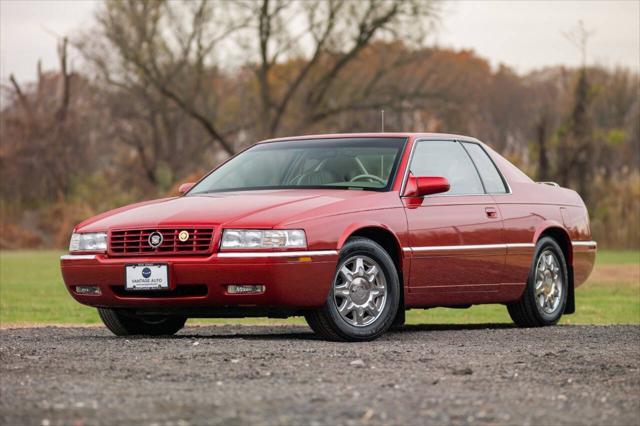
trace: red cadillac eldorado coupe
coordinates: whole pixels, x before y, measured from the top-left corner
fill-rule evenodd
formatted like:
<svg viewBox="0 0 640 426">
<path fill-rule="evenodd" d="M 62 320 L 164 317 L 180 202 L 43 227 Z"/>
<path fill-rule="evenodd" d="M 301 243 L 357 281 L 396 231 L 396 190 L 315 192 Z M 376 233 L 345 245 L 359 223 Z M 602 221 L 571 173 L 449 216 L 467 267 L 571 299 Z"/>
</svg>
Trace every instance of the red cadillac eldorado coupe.
<svg viewBox="0 0 640 426">
<path fill-rule="evenodd" d="M 68 291 L 79 302 L 97 308 L 105 325 L 116 335 L 177 333 L 190 317 L 304 316 L 313 330 L 325 339 L 359 341 L 375 339 L 392 326 L 403 324 L 406 309 L 438 307 L 468 307 L 474 304 L 502 303 L 517 325 L 527 327 L 551 325 L 575 310 L 574 290 L 588 278 L 594 263 L 597 245 L 591 238 L 587 209 L 577 192 L 549 183 L 536 183 L 485 144 L 471 137 L 443 134 L 380 133 L 376 134 L 342 134 L 285 138 L 260 142 L 232 158 L 195 183 L 181 186 L 182 196 L 135 204 L 100 214 L 79 224 L 73 231 L 68 255 L 61 256 L 62 273 Z"/>
</svg>

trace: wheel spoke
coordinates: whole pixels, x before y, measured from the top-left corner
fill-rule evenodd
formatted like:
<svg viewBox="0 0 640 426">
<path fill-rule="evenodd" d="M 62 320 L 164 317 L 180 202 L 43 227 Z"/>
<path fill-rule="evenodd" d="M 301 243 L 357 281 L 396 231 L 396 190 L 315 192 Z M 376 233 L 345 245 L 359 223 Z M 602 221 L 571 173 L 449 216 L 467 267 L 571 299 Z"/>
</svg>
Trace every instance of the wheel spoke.
<svg viewBox="0 0 640 426">
<path fill-rule="evenodd" d="M 365 272 L 364 261 L 361 257 L 358 257 L 355 262 L 355 275 L 359 276 L 363 276 Z"/>
<path fill-rule="evenodd" d="M 365 308 L 365 309 L 371 316 L 375 317 L 378 315 L 379 311 L 378 307 L 377 307 L 373 301 L 370 301 Z"/>
<path fill-rule="evenodd" d="M 370 291 L 370 295 L 375 299 L 380 296 L 383 295 L 384 295 L 384 289 L 380 289 L 380 288 L 375 287 L 371 290 Z"/>
<path fill-rule="evenodd" d="M 347 282 L 352 281 L 353 277 L 353 272 L 349 269 L 347 268 L 346 263 L 340 270 L 340 274 L 344 277 Z"/>
<path fill-rule="evenodd" d="M 349 298 L 350 294 L 350 293 L 349 289 L 345 287 L 346 288 L 336 288 L 334 294 L 339 297 L 346 298 L 344 299 Z"/>
<path fill-rule="evenodd" d="M 355 311 L 355 315 L 356 323 L 359 325 L 363 325 L 364 323 L 364 309 L 362 308 L 356 308 Z"/>
<path fill-rule="evenodd" d="M 379 271 L 376 265 L 374 265 L 366 272 L 367 276 L 367 280 L 371 283 L 373 283 L 376 279 Z"/>
<path fill-rule="evenodd" d="M 353 309 L 354 306 L 352 302 L 346 299 L 345 299 L 343 303 L 338 309 L 339 313 L 344 316 L 348 315 Z"/>
</svg>

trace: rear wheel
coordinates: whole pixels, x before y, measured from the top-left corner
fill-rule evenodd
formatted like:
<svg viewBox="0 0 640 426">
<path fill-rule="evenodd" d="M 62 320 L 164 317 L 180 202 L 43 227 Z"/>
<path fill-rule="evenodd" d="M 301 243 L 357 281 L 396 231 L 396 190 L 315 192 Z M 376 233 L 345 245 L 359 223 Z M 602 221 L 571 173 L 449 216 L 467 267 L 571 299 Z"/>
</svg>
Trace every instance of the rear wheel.
<svg viewBox="0 0 640 426">
<path fill-rule="evenodd" d="M 534 327 L 552 325 L 557 323 L 565 309 L 568 291 L 568 275 L 566 261 L 561 248 L 553 238 L 543 237 L 537 244 L 533 263 L 530 271 L 526 288 L 520 300 L 507 305 L 510 316 L 517 325 L 523 327 Z"/>
<path fill-rule="evenodd" d="M 149 335 L 153 336 L 166 335 L 172 335 L 182 329 L 186 321 L 186 317 L 164 316 L 143 316 L 137 315 L 120 310 L 102 308 L 98 308 L 99 316 L 106 327 L 117 336 L 140 335 Z"/>
<path fill-rule="evenodd" d="M 399 304 L 400 292 L 398 274 L 392 259 L 384 249 L 372 240 L 358 237 L 348 241 L 342 249 L 333 284 L 325 305 L 321 308 L 305 315 L 307 322 L 316 333 L 325 339 L 341 341 L 365 341 L 375 339 L 389 329 L 395 319 Z"/>
</svg>

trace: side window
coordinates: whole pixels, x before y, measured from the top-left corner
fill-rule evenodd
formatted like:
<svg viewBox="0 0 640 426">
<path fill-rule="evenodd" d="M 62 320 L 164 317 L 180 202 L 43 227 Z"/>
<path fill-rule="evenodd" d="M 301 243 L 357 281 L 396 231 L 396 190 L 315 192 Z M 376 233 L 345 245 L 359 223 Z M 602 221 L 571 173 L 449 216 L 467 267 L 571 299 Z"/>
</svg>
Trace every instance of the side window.
<svg viewBox="0 0 640 426">
<path fill-rule="evenodd" d="M 507 191 L 503 180 L 496 167 L 488 155 L 481 146 L 475 143 L 464 143 L 464 145 L 472 159 L 478 169 L 486 190 L 489 193 L 506 193 Z"/>
<path fill-rule="evenodd" d="M 416 176 L 440 176 L 448 179 L 451 187 L 445 194 L 449 195 L 464 194 L 484 194 L 484 190 L 476 169 L 474 165 L 461 144 L 453 141 L 420 141 L 416 146 L 410 168 L 411 172 Z"/>
</svg>

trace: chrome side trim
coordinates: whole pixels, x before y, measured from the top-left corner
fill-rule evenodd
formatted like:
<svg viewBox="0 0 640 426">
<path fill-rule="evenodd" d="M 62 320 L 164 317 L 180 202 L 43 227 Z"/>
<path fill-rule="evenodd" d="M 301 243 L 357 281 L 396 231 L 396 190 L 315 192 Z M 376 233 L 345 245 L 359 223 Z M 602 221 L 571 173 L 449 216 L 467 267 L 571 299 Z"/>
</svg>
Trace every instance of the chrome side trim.
<svg viewBox="0 0 640 426">
<path fill-rule="evenodd" d="M 403 248 L 403 251 L 408 252 L 420 252 L 443 251 L 453 251 L 476 250 L 506 249 L 513 248 L 535 248 L 535 243 L 510 243 L 508 244 L 493 244 L 471 245 L 442 246 L 433 246 L 411 247 L 407 247 Z"/>
<path fill-rule="evenodd" d="M 506 244 L 484 244 L 482 245 L 469 245 L 447 246 L 434 246 L 416 247 L 412 247 L 412 250 L 417 252 L 440 251 L 451 251 L 470 250 L 474 250 L 497 249 L 506 248 Z"/>
<path fill-rule="evenodd" d="M 506 244 L 494 244 L 472 245 L 441 246 L 404 247 L 403 252 L 421 252 L 444 251 L 484 250 L 499 249 L 503 248 L 507 249 L 524 248 L 536 248 L 536 243 L 508 243 Z M 597 242 L 593 241 L 575 241 L 571 243 L 575 247 L 584 247 L 597 248 Z"/>
<path fill-rule="evenodd" d="M 590 247 L 597 248 L 597 242 L 595 241 L 572 241 L 572 246 L 577 247 Z"/>
<path fill-rule="evenodd" d="M 509 244 L 506 244 L 507 248 L 535 248 L 535 244 L 533 243 L 513 243 Z"/>
<path fill-rule="evenodd" d="M 96 255 L 62 255 L 59 260 L 92 260 L 96 258 Z"/>
<path fill-rule="evenodd" d="M 317 256 L 322 256 L 337 255 L 339 251 L 333 250 L 321 250 L 317 251 L 300 251 L 278 252 L 218 252 L 218 258 L 260 258 L 283 257 Z"/>
</svg>

